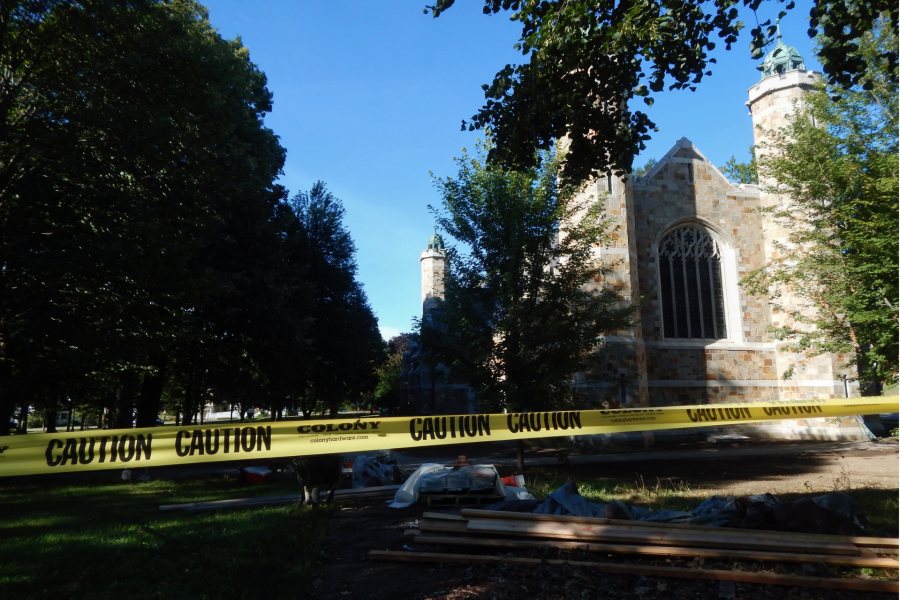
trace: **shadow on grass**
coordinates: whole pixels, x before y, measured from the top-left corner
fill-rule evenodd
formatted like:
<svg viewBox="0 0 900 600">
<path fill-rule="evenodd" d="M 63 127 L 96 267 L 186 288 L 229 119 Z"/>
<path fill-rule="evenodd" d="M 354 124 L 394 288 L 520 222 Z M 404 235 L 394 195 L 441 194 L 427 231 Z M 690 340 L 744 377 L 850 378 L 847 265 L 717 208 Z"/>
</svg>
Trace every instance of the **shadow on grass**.
<svg viewBox="0 0 900 600">
<path fill-rule="evenodd" d="M 209 598 L 296 597 L 309 583 L 328 524 L 328 511 L 289 506 L 205 513 L 161 512 L 158 505 L 248 495 L 246 489 L 232 482 L 188 481 L 157 481 L 133 484 L 53 486 L 21 485 L 0 489 L 0 565 L 0 597 L 29 599 L 79 597 L 104 598 Z"/>
</svg>

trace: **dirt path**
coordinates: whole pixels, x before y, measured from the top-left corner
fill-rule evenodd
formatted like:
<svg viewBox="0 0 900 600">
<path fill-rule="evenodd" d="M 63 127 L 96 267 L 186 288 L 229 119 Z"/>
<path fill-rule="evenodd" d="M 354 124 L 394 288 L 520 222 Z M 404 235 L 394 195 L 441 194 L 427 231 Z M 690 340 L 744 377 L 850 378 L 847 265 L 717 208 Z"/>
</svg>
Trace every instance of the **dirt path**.
<svg viewBox="0 0 900 600">
<path fill-rule="evenodd" d="M 342 506 L 333 519 L 334 530 L 325 547 L 319 577 L 313 584 L 312 597 L 317 599 L 350 598 L 378 600 L 468 599 L 487 598 L 523 600 L 553 598 L 664 598 L 671 600 L 691 598 L 790 598 L 827 599 L 892 597 L 831 590 L 795 590 L 771 586 L 727 585 L 709 581 L 666 580 L 596 574 L 569 567 L 538 568 L 411 564 L 367 560 L 369 549 L 400 550 L 412 545 L 402 531 L 415 526 L 423 508 L 390 509 L 382 502 Z M 713 495 L 820 493 L 861 488 L 896 490 L 898 486 L 898 445 L 895 439 L 863 443 L 778 444 L 761 447 L 672 448 L 641 452 L 595 455 L 569 455 L 563 460 L 540 452 L 531 456 L 528 464 L 556 464 L 577 480 L 579 476 L 603 477 L 632 486 L 641 480 L 646 485 L 685 485 L 695 493 Z M 511 461 L 510 454 L 491 446 L 476 449 L 470 446 L 466 448 L 472 461 L 499 464 Z M 446 447 L 439 456 L 409 455 L 398 456 L 407 466 L 419 462 L 450 462 L 462 449 Z"/>
</svg>

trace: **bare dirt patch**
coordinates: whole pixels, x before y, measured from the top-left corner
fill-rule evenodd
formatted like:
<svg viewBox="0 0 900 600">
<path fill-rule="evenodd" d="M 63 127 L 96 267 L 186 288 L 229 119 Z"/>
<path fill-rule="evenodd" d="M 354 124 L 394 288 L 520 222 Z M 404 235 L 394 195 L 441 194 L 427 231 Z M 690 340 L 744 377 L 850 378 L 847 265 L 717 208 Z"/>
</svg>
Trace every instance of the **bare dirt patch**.
<svg viewBox="0 0 900 600">
<path fill-rule="evenodd" d="M 469 599 L 674 598 L 792 598 L 801 599 L 888 598 L 896 595 L 750 584 L 608 575 L 584 568 L 543 565 L 538 567 L 403 563 L 368 560 L 369 550 L 408 550 L 412 544 L 402 531 L 415 525 L 425 509 L 418 506 L 402 509 L 389 509 L 383 501 L 342 505 L 333 515 L 331 533 L 323 549 L 319 575 L 312 584 L 313 599 L 355 598 L 379 600 Z M 867 443 L 774 445 L 764 448 L 674 448 L 599 457 L 576 455 L 545 460 L 572 480 L 600 477 L 632 486 L 640 480 L 649 485 L 659 482 L 677 482 L 697 493 L 710 495 L 789 494 L 815 494 L 860 488 L 898 490 L 897 439 Z M 780 571 L 780 566 L 706 561 L 629 559 L 591 556 L 570 558 L 673 566 Z M 811 565 L 791 572 L 811 576 L 840 576 L 833 568 Z M 434 461 L 453 458 L 462 449 L 446 448 Z M 897 532 L 878 531 L 872 534 L 896 536 Z M 498 456 L 485 456 L 486 461 L 501 462 Z"/>
</svg>

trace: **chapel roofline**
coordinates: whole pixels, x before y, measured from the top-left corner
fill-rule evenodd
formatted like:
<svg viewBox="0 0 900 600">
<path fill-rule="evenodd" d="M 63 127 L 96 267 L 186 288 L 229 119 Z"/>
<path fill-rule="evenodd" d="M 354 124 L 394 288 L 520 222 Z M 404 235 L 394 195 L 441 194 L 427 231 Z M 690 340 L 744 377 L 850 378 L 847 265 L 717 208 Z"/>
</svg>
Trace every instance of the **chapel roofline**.
<svg viewBox="0 0 900 600">
<path fill-rule="evenodd" d="M 669 163 L 687 163 L 698 160 L 709 165 L 714 173 L 730 185 L 734 187 L 740 187 L 728 180 L 721 172 L 699 149 L 691 140 L 686 137 L 681 137 L 670 149 L 650 170 L 646 175 L 635 179 L 634 185 L 650 185 L 653 177 L 660 172 L 665 165 Z M 695 155 L 691 157 L 678 156 L 679 153 L 683 154 L 687 153 Z"/>
</svg>

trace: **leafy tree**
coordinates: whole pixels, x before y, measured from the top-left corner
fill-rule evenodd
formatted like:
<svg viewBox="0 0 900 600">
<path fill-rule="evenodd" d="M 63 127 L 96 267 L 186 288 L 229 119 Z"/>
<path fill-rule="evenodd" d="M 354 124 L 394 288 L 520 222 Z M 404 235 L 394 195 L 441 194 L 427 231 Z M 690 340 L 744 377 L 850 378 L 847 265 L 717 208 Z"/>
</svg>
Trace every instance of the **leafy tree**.
<svg viewBox="0 0 900 600">
<path fill-rule="evenodd" d="M 455 379 L 472 385 L 486 409 L 539 410 L 562 407 L 571 402 L 570 379 L 595 347 L 599 336 L 627 323 L 631 311 L 614 292 L 602 285 L 591 291 L 587 283 L 602 280 L 605 270 L 592 259 L 592 250 L 606 241 L 609 227 L 598 202 L 576 199 L 571 189 L 557 187 L 557 162 L 546 158 L 540 168 L 512 172 L 465 155 L 459 159 L 457 176 L 435 181 L 443 199 L 443 210 L 436 213 L 438 226 L 459 244 L 449 249 L 446 279 L 446 298 L 432 319 L 423 321 L 423 334 L 436 333 L 438 357 L 449 365 Z"/>
<path fill-rule="evenodd" d="M 374 387 L 374 370 L 383 355 L 375 318 L 355 277 L 354 247 L 341 222 L 343 208 L 317 183 L 308 202 L 287 203 L 285 190 L 276 184 L 285 152 L 262 119 L 272 106 L 266 81 L 239 41 L 226 41 L 211 27 L 204 9 L 192 0 L 82 0 L 18 0 L 0 5 L 0 417 L 0 434 L 8 433 L 6 416 L 16 407 L 32 405 L 51 423 L 57 406 L 88 403 L 110 415 L 107 425 L 130 426 L 136 409 L 137 425 L 153 425 L 163 401 L 188 424 L 209 400 L 223 401 L 243 412 L 251 406 L 267 406 L 276 418 L 286 406 L 312 396 L 336 413 L 339 403 Z"/>
<path fill-rule="evenodd" d="M 534 166 L 535 149 L 549 149 L 565 135 L 571 139 L 571 149 L 561 174 L 572 182 L 584 181 L 596 172 L 630 173 L 633 161 L 656 126 L 644 112 L 631 108 L 631 100 L 641 97 L 648 106 L 662 89 L 694 89 L 710 71 L 715 59 L 709 57 L 718 37 L 729 50 L 742 27 L 737 6 L 742 5 L 754 11 L 764 5 L 763 0 L 723 0 L 713 3 L 696 0 L 659 1 L 655 0 L 485 0 L 483 10 L 487 15 L 511 10 L 511 19 L 522 23 L 522 34 L 516 46 L 525 58 L 524 64 L 504 66 L 484 89 L 486 103 L 464 127 L 489 130 L 496 143 L 488 159 L 518 169 Z M 859 49 L 859 39 L 882 13 L 888 15 L 893 27 L 897 27 L 898 3 L 886 0 L 871 1 L 816 0 L 810 15 L 810 36 L 821 34 L 823 66 L 833 83 L 845 87 L 858 82 L 868 68 L 868 58 Z M 768 19 L 753 29 L 751 46 L 755 54 L 761 54 L 766 38 L 774 36 L 775 26 Z M 455 0 L 440 0 L 425 9 L 437 17 L 453 5 Z M 793 0 L 771 0 L 764 4 L 777 6 L 779 18 L 795 7 Z M 897 71 L 897 50 L 888 48 L 883 55 L 894 75 Z"/>
<path fill-rule="evenodd" d="M 322 182 L 316 182 L 309 192 L 296 193 L 290 204 L 302 231 L 310 258 L 309 277 L 314 286 L 313 299 L 309 309 L 312 352 L 307 361 L 309 375 L 305 393 L 299 397 L 302 411 L 308 416 L 319 404 L 331 414 L 336 415 L 342 403 L 358 398 L 364 391 L 374 389 L 376 383 L 375 372 L 384 355 L 383 343 L 377 325 L 377 321 L 356 276 L 355 246 L 343 223 L 344 209 L 340 201 L 330 193 Z"/>
<path fill-rule="evenodd" d="M 643 177 L 647 175 L 653 168 L 656 165 L 657 161 L 655 158 L 649 158 L 643 166 L 634 170 L 633 175 L 637 177 Z"/>
<path fill-rule="evenodd" d="M 738 162 L 735 156 L 730 157 L 724 166 L 720 167 L 720 171 L 729 181 L 739 184 L 758 184 L 758 168 L 754 149 L 750 148 L 750 161 L 746 163 Z"/>
<path fill-rule="evenodd" d="M 377 370 L 378 380 L 374 395 L 375 402 L 379 408 L 393 409 L 397 407 L 401 404 L 403 396 L 402 371 L 403 367 L 403 353 L 397 352 L 389 353 L 385 361 Z"/>
<path fill-rule="evenodd" d="M 409 334 L 401 334 L 390 339 L 387 343 L 387 357 L 377 370 L 378 381 L 374 394 L 375 403 L 379 408 L 386 409 L 391 413 L 396 413 L 397 409 L 402 409 L 405 403 L 405 388 L 403 378 L 404 356 L 409 349 Z"/>
<path fill-rule="evenodd" d="M 91 396 L 114 411 L 114 425 L 129 426 L 137 402 L 139 424 L 154 420 L 167 371 L 180 344 L 190 336 L 206 346 L 216 339 L 209 329 L 208 309 L 235 281 L 222 286 L 212 262 L 236 221 L 249 213 L 267 221 L 284 192 L 272 184 L 283 164 L 284 151 L 261 120 L 272 104 L 263 76 L 240 43 L 224 41 L 209 24 L 204 9 L 190 0 L 67 1 L 19 0 L 0 5 L 0 287 L 0 413 L 7 415 L 13 404 L 56 405 L 62 398 L 95 386 L 109 391 Z"/>
<path fill-rule="evenodd" d="M 788 202 L 774 210 L 774 215 L 790 234 L 778 248 L 778 257 L 747 279 L 751 290 L 771 294 L 777 306 L 793 315 L 799 326 L 777 330 L 778 336 L 791 341 L 796 349 L 812 353 L 843 352 L 855 357 L 864 389 L 874 392 L 880 382 L 896 382 L 898 365 L 898 142 L 897 81 L 891 64 L 885 59 L 886 51 L 897 47 L 896 27 L 888 21 L 881 21 L 873 32 L 862 36 L 858 48 L 870 67 L 857 85 L 847 90 L 828 85 L 812 93 L 787 127 L 779 133 L 760 161 L 760 173 L 773 191 L 784 195 Z M 802 306 L 783 306 L 777 291 L 787 285 L 802 302 Z"/>
</svg>

